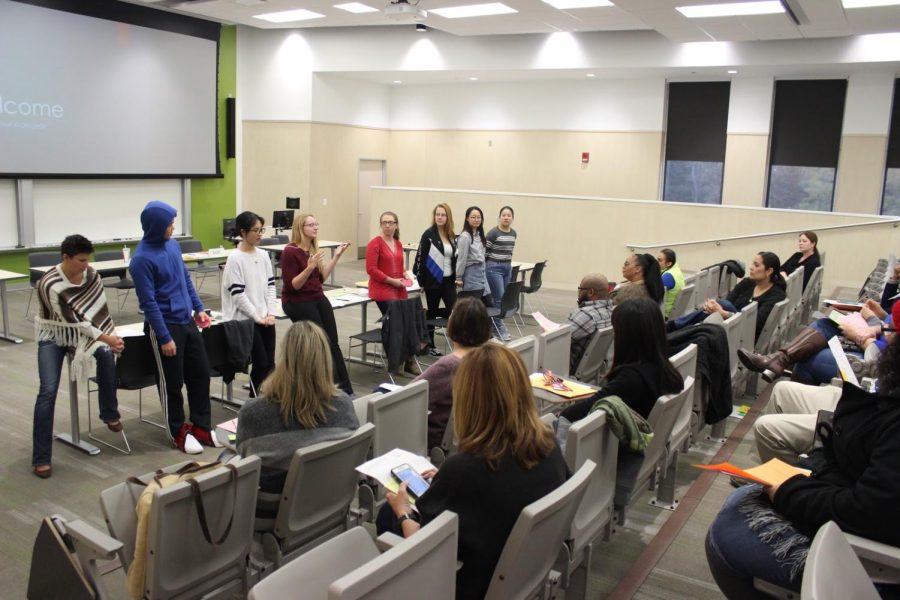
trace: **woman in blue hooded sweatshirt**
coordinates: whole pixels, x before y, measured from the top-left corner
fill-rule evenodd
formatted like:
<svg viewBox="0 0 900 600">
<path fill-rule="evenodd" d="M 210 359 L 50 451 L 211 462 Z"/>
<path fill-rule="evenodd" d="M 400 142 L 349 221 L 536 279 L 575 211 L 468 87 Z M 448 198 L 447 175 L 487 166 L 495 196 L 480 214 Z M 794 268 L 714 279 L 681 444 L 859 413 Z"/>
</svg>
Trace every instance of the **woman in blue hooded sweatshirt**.
<svg viewBox="0 0 900 600">
<path fill-rule="evenodd" d="M 145 332 L 159 348 L 163 373 L 166 384 L 168 425 L 177 447 L 188 454 L 202 453 L 202 445 L 220 446 L 211 430 L 211 421 L 209 391 L 209 369 L 203 341 L 197 327 L 208 327 L 209 321 L 183 260 L 179 244 L 172 238 L 176 209 L 160 201 L 151 201 L 145 207 L 140 216 L 144 235 L 136 249 L 129 265 L 140 307 L 145 316 Z M 184 383 L 187 387 L 191 421 L 186 423 L 181 388 Z"/>
</svg>

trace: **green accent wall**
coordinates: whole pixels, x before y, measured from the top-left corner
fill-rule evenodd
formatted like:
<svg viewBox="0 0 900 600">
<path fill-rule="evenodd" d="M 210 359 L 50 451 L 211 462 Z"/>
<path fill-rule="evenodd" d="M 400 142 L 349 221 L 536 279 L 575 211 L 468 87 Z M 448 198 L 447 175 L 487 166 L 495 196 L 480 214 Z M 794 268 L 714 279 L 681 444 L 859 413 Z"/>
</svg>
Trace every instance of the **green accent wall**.
<svg viewBox="0 0 900 600">
<path fill-rule="evenodd" d="M 222 244 L 222 219 L 236 216 L 236 160 L 225 158 L 226 117 L 225 102 L 227 97 L 236 97 L 236 53 L 237 39 L 235 26 L 222 26 L 219 47 L 218 80 L 218 117 L 219 159 L 223 177 L 215 179 L 197 179 L 191 181 L 192 215 L 191 228 L 193 238 L 200 240 L 204 248 L 217 247 Z"/>
<path fill-rule="evenodd" d="M 233 218 L 236 213 L 236 160 L 225 158 L 226 115 L 225 110 L 225 98 L 236 95 L 236 26 L 222 26 L 219 47 L 218 70 L 218 116 L 219 158 L 223 177 L 211 179 L 197 179 L 191 181 L 192 217 L 191 225 L 193 238 L 200 240 L 204 248 L 217 247 L 222 244 L 221 228 L 223 218 Z M 0 269 L 18 272 L 27 273 L 27 251 L 8 251 L 0 253 Z M 122 248 L 120 243 L 103 246 L 96 246 L 98 250 Z M 133 250 L 136 244 L 129 244 Z M 13 280 L 13 285 L 21 280 Z"/>
</svg>

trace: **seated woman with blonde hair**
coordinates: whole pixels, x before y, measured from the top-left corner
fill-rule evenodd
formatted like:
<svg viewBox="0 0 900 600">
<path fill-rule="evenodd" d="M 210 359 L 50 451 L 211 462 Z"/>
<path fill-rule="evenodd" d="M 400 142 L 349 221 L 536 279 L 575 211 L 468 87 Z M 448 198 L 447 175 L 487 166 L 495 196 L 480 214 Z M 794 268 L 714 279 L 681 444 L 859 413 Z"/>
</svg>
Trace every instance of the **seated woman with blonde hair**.
<svg viewBox="0 0 900 600">
<path fill-rule="evenodd" d="M 525 366 L 518 354 L 498 344 L 485 344 L 468 353 L 457 370 L 453 385 L 454 405 L 453 409 L 454 429 L 459 438 L 458 453 L 448 457 L 439 470 L 434 470 L 421 474 L 432 483 L 416 502 L 417 512 L 413 512 L 404 483 L 397 494 L 387 493 L 388 505 L 378 514 L 378 531 L 392 531 L 408 538 L 446 509 L 459 515 L 458 559 L 463 563 L 457 574 L 456 598 L 483 598 L 505 543 L 522 509 L 555 489 L 568 478 L 568 468 L 550 430 L 539 419 Z"/>
<path fill-rule="evenodd" d="M 242 458 L 255 453 L 261 460 L 260 491 L 280 495 L 295 450 L 317 443 L 349 437 L 359 426 L 351 399 L 335 386 L 332 376 L 332 357 L 329 341 L 321 327 L 310 321 L 297 321 L 289 328 L 281 342 L 280 355 L 273 372 L 263 382 L 260 397 L 247 401 L 239 412 L 235 447 Z"/>
</svg>

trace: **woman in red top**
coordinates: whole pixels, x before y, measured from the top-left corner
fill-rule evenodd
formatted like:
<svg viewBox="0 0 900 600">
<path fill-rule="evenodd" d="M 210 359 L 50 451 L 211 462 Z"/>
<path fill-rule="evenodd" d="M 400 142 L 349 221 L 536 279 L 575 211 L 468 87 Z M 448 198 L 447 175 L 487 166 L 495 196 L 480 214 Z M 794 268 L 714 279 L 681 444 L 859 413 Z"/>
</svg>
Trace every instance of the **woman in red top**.
<svg viewBox="0 0 900 600">
<path fill-rule="evenodd" d="M 331 349 L 335 384 L 349 395 L 354 393 L 339 344 L 336 324 L 332 307 L 323 292 L 323 282 L 329 276 L 349 244 L 345 242 L 337 247 L 330 261 L 326 261 L 323 251 L 319 250 L 317 241 L 319 225 L 312 214 L 300 214 L 293 222 L 291 243 L 286 245 L 282 253 L 281 264 L 283 285 L 282 294 L 282 306 L 285 313 L 293 322 L 305 320 L 314 322 L 321 326 L 328 336 Z"/>
<path fill-rule="evenodd" d="M 407 299 L 408 295 L 404 281 L 404 254 L 402 244 L 399 240 L 398 218 L 393 212 L 385 212 L 380 217 L 381 235 L 375 237 L 368 243 L 366 253 L 366 270 L 369 275 L 369 297 L 375 300 L 382 314 L 386 313 L 388 301 Z"/>
</svg>

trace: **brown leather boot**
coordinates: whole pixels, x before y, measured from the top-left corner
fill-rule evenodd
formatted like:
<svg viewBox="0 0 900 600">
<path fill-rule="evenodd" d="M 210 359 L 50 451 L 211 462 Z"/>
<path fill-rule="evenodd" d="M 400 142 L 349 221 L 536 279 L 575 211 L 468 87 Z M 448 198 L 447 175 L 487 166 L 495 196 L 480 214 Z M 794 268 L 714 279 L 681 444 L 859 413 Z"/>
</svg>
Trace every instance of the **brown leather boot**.
<svg viewBox="0 0 900 600">
<path fill-rule="evenodd" d="M 422 372 L 417 363 L 415 359 L 411 358 L 405 362 L 404 367 L 404 371 L 409 374 L 414 375 L 420 375 Z"/>
<path fill-rule="evenodd" d="M 763 379 L 768 382 L 772 382 L 782 376 L 790 365 L 809 357 L 827 347 L 827 341 L 822 334 L 813 328 L 807 327 L 802 330 L 788 345 L 769 355 L 765 355 L 749 352 L 743 349 L 738 349 L 738 356 L 744 366 L 751 371 L 763 374 Z"/>
</svg>

